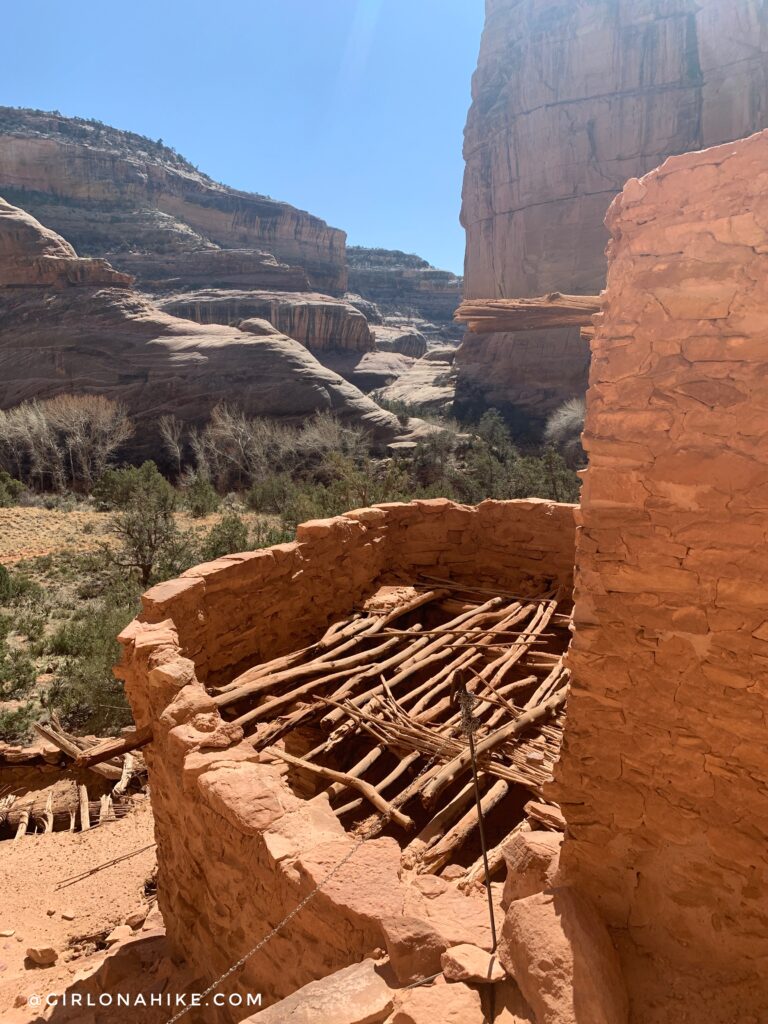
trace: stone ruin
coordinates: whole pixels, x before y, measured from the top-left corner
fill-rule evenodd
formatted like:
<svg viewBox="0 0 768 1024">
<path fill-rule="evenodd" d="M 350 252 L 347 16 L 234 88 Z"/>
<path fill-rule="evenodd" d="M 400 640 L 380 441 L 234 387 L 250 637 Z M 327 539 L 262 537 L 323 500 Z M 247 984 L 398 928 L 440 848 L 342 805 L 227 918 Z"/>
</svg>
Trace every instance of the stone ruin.
<svg viewBox="0 0 768 1024">
<path fill-rule="evenodd" d="M 768 497 L 767 416 L 768 132 L 743 141 L 673 158 L 641 180 L 631 180 L 609 210 L 609 277 L 595 325 L 585 441 L 590 457 L 580 509 L 541 501 L 485 502 L 473 509 L 441 500 L 380 506 L 300 527 L 295 542 L 202 565 L 146 594 L 143 615 L 124 632 L 123 674 L 139 727 L 153 729 L 146 752 L 158 839 L 159 897 L 170 941 L 208 984 L 270 936 L 222 985 L 223 990 L 263 992 L 267 1006 L 254 1020 L 348 1022 L 527 1021 L 539 1024 L 665 1024 L 678 1021 L 753 1024 L 768 1019 L 768 954 L 765 690 L 768 619 L 764 546 Z M 462 758 L 455 708 L 456 679 L 479 695 L 477 744 L 484 778 L 499 944 L 495 963 L 476 835 L 460 795 L 468 775 L 453 776 L 453 790 L 434 783 Z M 363 843 L 372 814 L 384 806 L 386 827 Z M 556 762 L 563 720 L 561 691 L 571 672 L 563 750 Z M 427 759 L 429 723 L 440 735 L 437 765 Z M 403 679 L 403 670 L 432 655 L 443 655 Z M 575 606 L 569 632 L 571 573 L 576 563 Z M 329 669 L 318 694 L 319 660 Z M 415 707 L 435 714 L 414 723 Z M 353 631 L 372 631 L 361 648 Z"/>
</svg>

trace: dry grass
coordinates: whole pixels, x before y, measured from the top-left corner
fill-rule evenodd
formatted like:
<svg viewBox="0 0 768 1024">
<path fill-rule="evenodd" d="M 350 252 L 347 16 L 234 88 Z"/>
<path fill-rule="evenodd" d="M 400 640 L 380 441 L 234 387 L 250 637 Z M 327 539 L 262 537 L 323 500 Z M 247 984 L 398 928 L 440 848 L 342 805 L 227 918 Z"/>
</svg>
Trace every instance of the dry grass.
<svg viewBox="0 0 768 1024">
<path fill-rule="evenodd" d="M 81 553 L 98 550 L 103 543 L 113 543 L 114 539 L 109 530 L 111 514 L 83 506 L 69 511 L 34 507 L 0 507 L 0 564 L 11 565 L 34 558 L 66 551 Z M 176 522 L 181 530 L 198 534 L 208 531 L 220 518 L 218 512 L 203 518 L 194 518 L 184 511 L 176 514 Z M 259 520 L 274 519 L 249 512 L 242 512 L 241 517 L 252 530 Z"/>
</svg>

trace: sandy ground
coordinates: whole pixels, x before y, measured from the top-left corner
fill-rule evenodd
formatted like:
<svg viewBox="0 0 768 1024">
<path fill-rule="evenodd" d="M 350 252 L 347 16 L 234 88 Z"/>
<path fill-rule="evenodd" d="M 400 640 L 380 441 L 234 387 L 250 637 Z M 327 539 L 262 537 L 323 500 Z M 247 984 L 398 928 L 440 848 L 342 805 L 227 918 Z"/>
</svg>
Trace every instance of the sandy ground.
<svg viewBox="0 0 768 1024">
<path fill-rule="evenodd" d="M 148 796 L 128 816 L 81 833 L 57 832 L 45 835 L 27 835 L 20 841 L 6 840 L 0 846 L 0 1020 L 21 995 L 25 1000 L 32 992 L 59 991 L 70 986 L 76 974 L 94 961 L 95 939 L 100 941 L 131 913 L 148 905 L 143 884 L 151 877 L 156 861 L 154 848 L 62 888 L 63 880 L 154 842 L 151 810 Z M 60 954 L 56 965 L 50 968 L 35 967 L 25 956 L 30 946 L 52 946 Z"/>
<path fill-rule="evenodd" d="M 67 511 L 28 507 L 0 508 L 0 563 L 8 564 L 66 549 L 82 552 L 95 549 L 107 539 L 108 515 L 86 508 Z"/>
<path fill-rule="evenodd" d="M 101 545 L 115 541 L 109 532 L 110 513 L 100 512 L 86 506 L 68 511 L 30 507 L 0 507 L 0 563 L 9 565 L 25 560 L 63 551 L 85 552 L 98 550 Z M 203 518 L 193 518 L 183 511 L 175 517 L 179 528 L 184 531 L 203 532 L 219 521 L 219 513 Z M 261 517 L 252 512 L 244 512 L 241 517 L 252 529 Z"/>
</svg>

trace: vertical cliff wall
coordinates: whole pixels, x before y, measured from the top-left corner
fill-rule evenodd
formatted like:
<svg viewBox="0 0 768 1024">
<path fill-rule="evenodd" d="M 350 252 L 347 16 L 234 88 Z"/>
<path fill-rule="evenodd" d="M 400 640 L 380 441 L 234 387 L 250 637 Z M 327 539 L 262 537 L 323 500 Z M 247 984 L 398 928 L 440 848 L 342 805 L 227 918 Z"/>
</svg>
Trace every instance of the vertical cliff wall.
<svg viewBox="0 0 768 1024">
<path fill-rule="evenodd" d="M 768 906 L 768 747 L 765 740 L 768 681 L 768 556 L 766 552 L 768 477 L 768 131 L 747 140 L 672 159 L 640 181 L 632 179 L 610 209 L 607 222 L 612 234 L 606 300 L 594 338 L 585 440 L 589 455 L 577 542 L 576 629 L 569 659 L 573 680 L 557 794 L 569 824 L 562 862 L 568 880 L 596 902 L 622 942 L 636 1020 L 648 1024 L 686 1020 L 744 1024 L 768 1019 Z"/>
<path fill-rule="evenodd" d="M 768 7 L 759 0 L 486 0 L 486 20 L 466 130 L 462 222 L 466 229 L 465 298 L 534 296 L 554 290 L 589 294 L 602 288 L 605 271 L 604 211 L 628 178 L 647 172 L 668 156 L 739 138 L 768 125 Z M 585 390 L 589 356 L 587 347 L 575 330 L 468 338 L 459 354 L 458 407 L 492 404 L 526 420 L 539 419 L 562 401 Z"/>
</svg>

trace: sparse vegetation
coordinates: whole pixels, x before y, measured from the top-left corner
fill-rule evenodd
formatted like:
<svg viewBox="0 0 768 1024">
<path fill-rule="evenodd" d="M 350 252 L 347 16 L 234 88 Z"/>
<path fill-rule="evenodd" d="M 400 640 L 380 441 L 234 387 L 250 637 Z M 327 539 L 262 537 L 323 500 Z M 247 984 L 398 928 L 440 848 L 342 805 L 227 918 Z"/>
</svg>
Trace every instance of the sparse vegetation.
<svg viewBox="0 0 768 1024">
<path fill-rule="evenodd" d="M 109 735 L 130 723 L 130 711 L 111 669 L 120 652 L 115 637 L 137 612 L 140 591 L 203 560 L 293 539 L 297 523 L 377 502 L 446 496 L 462 502 L 535 496 L 574 501 L 579 491 L 564 428 L 550 436 L 554 443 L 536 452 L 517 448 L 502 417 L 491 409 L 473 426 L 431 419 L 437 429 L 405 454 L 371 453 L 365 434 L 324 413 L 298 426 L 248 417 L 228 405 L 218 407 L 202 431 L 187 431 L 180 422 L 167 417 L 162 431 L 166 466 L 178 483 L 168 480 L 153 461 L 137 466 L 113 465 L 130 430 L 119 407 L 81 399 L 49 403 L 30 403 L 0 415 L 0 503 L 19 500 L 67 517 L 75 509 L 90 509 L 90 517 L 78 510 L 78 539 L 92 536 L 88 552 L 66 551 L 46 555 L 10 569 L 0 566 L 0 739 L 20 742 L 28 738 L 32 722 L 55 711 L 71 731 Z M 571 411 L 560 418 L 570 423 L 578 417 Z"/>
<path fill-rule="evenodd" d="M 49 400 L 27 402 L 10 410 L 0 411 L 0 468 L 22 481 L 41 490 L 61 492 L 68 488 L 88 492 L 132 434 L 132 426 L 122 405 L 99 396 L 62 395 Z"/>
</svg>

